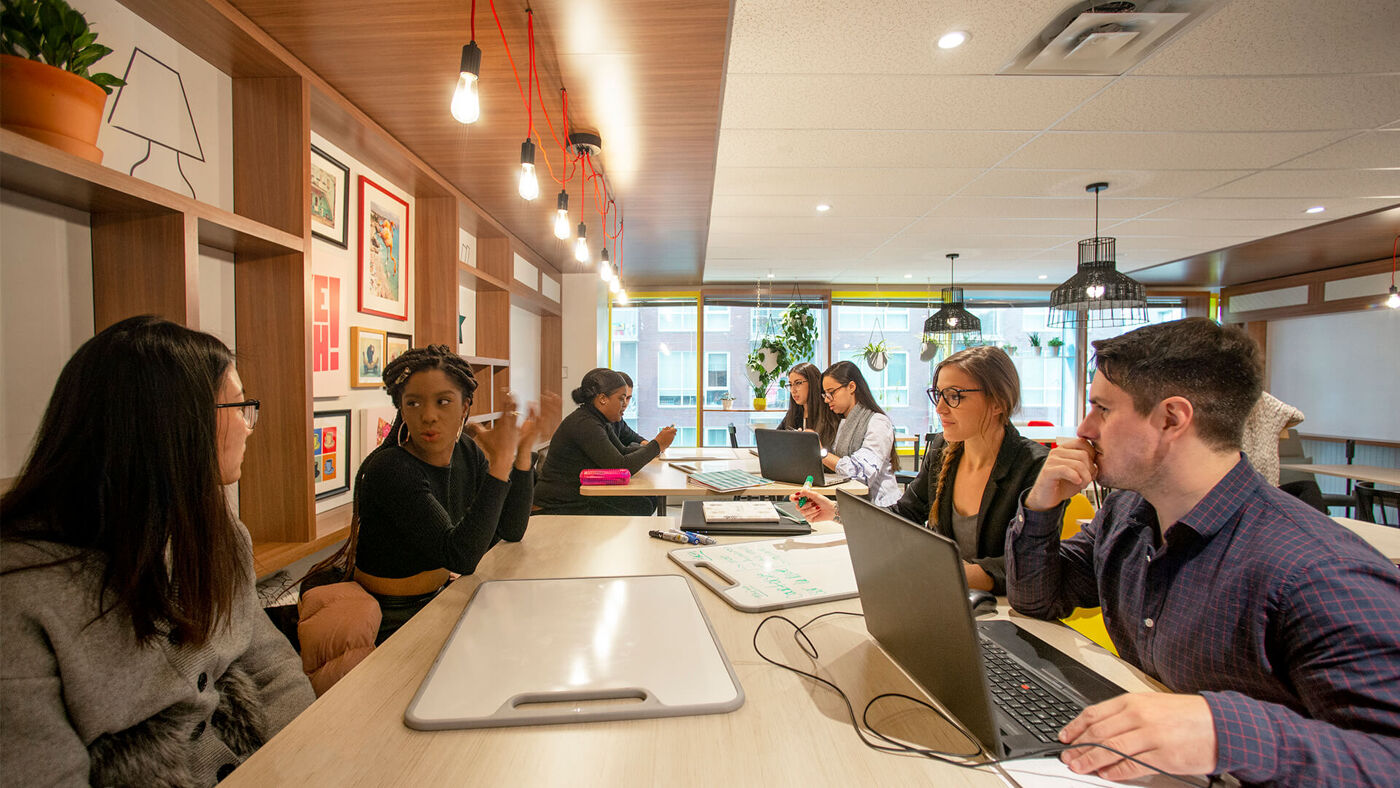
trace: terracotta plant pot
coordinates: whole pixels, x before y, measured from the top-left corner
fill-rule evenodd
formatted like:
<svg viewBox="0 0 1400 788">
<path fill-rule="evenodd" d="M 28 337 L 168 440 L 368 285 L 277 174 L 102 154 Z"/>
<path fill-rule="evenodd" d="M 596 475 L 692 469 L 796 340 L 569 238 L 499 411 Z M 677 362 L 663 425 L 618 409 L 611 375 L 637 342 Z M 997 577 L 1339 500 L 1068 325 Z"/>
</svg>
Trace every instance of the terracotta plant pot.
<svg viewBox="0 0 1400 788">
<path fill-rule="evenodd" d="M 96 163 L 101 163 L 103 154 L 96 144 L 107 94 L 101 87 L 78 75 L 40 62 L 8 55 L 0 55 L 0 126 Z"/>
</svg>

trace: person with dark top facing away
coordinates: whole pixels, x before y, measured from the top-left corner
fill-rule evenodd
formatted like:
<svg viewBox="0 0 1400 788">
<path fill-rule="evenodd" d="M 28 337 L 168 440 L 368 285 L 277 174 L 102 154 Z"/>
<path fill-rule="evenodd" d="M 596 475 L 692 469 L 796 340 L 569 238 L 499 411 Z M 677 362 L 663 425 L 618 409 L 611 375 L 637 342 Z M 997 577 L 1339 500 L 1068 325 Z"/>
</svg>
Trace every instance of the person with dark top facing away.
<svg viewBox="0 0 1400 788">
<path fill-rule="evenodd" d="M 944 429 L 931 440 L 921 471 L 890 510 L 912 521 L 922 523 L 959 544 L 968 587 L 1005 594 L 1005 548 L 1007 527 L 1018 507 L 1020 494 L 1033 484 L 1049 451 L 1039 443 L 1021 437 L 1009 419 L 1019 408 L 1020 382 L 1015 365 L 1004 351 L 994 346 L 976 346 L 950 355 L 936 366 L 933 385 L 927 392 Z M 836 518 L 835 502 L 813 493 L 802 513 L 814 522 Z"/>
<path fill-rule="evenodd" d="M 803 362 L 794 366 L 788 373 L 789 408 L 776 429 L 783 430 L 806 430 L 818 434 L 821 447 L 831 449 L 840 420 L 821 395 L 821 372 L 814 364 Z"/>
<path fill-rule="evenodd" d="M 531 448 L 542 431 L 538 407 L 532 405 L 523 424 L 517 425 L 518 411 L 507 412 L 490 427 L 466 422 L 477 384 L 467 362 L 442 344 L 408 350 L 386 366 L 382 379 L 398 413 L 387 440 L 365 458 L 357 475 L 350 535 L 340 550 L 310 571 L 303 586 L 354 579 L 378 600 L 383 615 L 376 643 L 390 636 L 441 591 L 454 574 L 472 574 L 481 558 L 500 541 L 520 541 L 527 529 L 532 491 Z"/>
<path fill-rule="evenodd" d="M 1060 740 L 1073 746 L 1099 742 L 1174 774 L 1228 773 L 1249 785 L 1395 785 L 1400 771 L 1400 569 L 1344 527 L 1264 480 L 1240 452 L 1242 428 L 1263 387 L 1259 347 L 1240 330 L 1190 317 L 1094 342 L 1097 373 L 1091 385 L 1091 409 L 1072 439 L 1059 441 L 1023 502 L 1007 538 L 1008 601 L 1022 614 L 1058 619 L 1077 607 L 1102 606 L 1104 623 L 1121 656 L 1173 691 L 1126 694 L 1089 707 L 1061 731 Z M 1072 747 L 1060 756 L 1073 771 L 1123 781 L 1147 774 L 1146 768 L 1099 747 Z M 1114 488 L 1090 524 L 1068 540 L 1059 539 L 1064 501 L 1094 481 Z"/>
<path fill-rule="evenodd" d="M 616 515 L 644 516 L 655 513 L 656 500 L 648 496 L 586 497 L 580 493 L 580 474 L 583 470 L 601 468 L 623 468 L 635 474 L 672 444 L 676 433 L 675 426 L 664 427 L 650 442 L 630 450 L 621 441 L 610 425 L 620 420 L 626 406 L 627 388 L 624 378 L 612 369 L 600 368 L 588 372 L 571 395 L 578 408 L 563 420 L 552 438 L 549 452 L 542 466 L 534 501 L 540 514 Z"/>
<path fill-rule="evenodd" d="M 83 344 L 63 368 L 23 470 L 0 504 L 0 777 L 6 785 L 137 785 L 210 786 L 227 775 L 315 700 L 300 659 L 258 603 L 250 535 L 229 507 L 223 486 L 239 480 L 246 443 L 258 418 L 259 402 L 246 396 L 230 350 L 215 337 L 146 315 L 116 322 Z"/>
</svg>

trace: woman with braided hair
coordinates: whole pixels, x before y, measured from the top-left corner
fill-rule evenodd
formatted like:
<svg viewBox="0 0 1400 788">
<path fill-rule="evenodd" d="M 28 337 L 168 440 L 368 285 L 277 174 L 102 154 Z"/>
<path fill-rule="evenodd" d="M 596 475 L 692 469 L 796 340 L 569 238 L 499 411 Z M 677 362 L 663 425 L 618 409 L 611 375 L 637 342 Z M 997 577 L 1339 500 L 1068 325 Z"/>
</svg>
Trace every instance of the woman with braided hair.
<svg viewBox="0 0 1400 788">
<path fill-rule="evenodd" d="M 936 367 L 933 386 L 927 391 L 944 429 L 930 441 L 922 470 L 889 510 L 912 521 L 922 523 L 958 543 L 969 587 L 1005 594 L 1004 539 L 1021 493 L 1033 484 L 1049 451 L 1042 445 L 1020 436 L 1009 420 L 1019 407 L 1019 377 L 1013 362 L 1004 351 L 991 345 L 968 348 L 946 358 Z M 834 501 L 809 493 L 809 504 L 801 511 L 810 521 L 829 520 L 837 516 Z"/>
<path fill-rule="evenodd" d="M 445 587 L 451 573 L 471 574 L 485 553 L 501 540 L 518 541 L 525 535 L 533 491 L 531 449 L 541 431 L 538 407 L 532 404 L 525 422 L 517 427 L 515 410 L 489 427 L 466 423 L 477 383 L 466 361 L 442 344 L 408 350 L 386 366 L 382 380 L 398 413 L 388 438 L 364 459 L 357 476 L 350 534 L 341 550 L 312 569 L 303 587 L 354 579 L 377 599 L 383 616 L 376 643 L 387 638 Z"/>
</svg>

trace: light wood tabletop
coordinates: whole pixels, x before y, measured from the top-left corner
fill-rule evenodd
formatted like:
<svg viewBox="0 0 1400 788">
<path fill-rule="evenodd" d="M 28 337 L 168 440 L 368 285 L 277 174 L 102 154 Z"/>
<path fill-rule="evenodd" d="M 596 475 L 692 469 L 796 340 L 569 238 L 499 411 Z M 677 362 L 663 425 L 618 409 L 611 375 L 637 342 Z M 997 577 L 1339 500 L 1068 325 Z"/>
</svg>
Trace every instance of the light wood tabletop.
<svg viewBox="0 0 1400 788">
<path fill-rule="evenodd" d="M 1314 464 L 1281 464 L 1280 469 L 1297 471 L 1358 480 L 1400 487 L 1400 469 L 1375 466 L 1338 464 L 1334 465 Z"/>
<path fill-rule="evenodd" d="M 1356 534 L 1376 549 L 1384 556 L 1393 562 L 1400 564 L 1400 528 L 1372 523 L 1345 517 L 1332 517 L 1336 521 Z"/>
<path fill-rule="evenodd" d="M 707 589 L 697 588 L 702 605 L 747 695 L 744 706 L 728 714 L 471 730 L 415 731 L 403 725 L 403 714 L 477 586 L 485 580 L 683 573 L 666 555 L 674 545 L 646 537 L 657 518 L 534 517 L 523 542 L 497 544 L 472 574 L 458 580 L 230 776 L 228 785 L 487 785 L 666 786 L 763 785 L 1002 786 L 1001 779 L 993 769 L 972 770 L 875 752 L 857 740 L 845 707 L 831 690 L 761 660 L 753 646 L 754 632 L 765 615 L 739 612 Z M 860 619 L 836 615 L 808 629 L 820 657 L 810 659 L 794 642 L 791 629 L 778 620 L 765 625 L 757 641 L 766 654 L 834 681 L 850 695 L 858 712 L 873 696 L 885 692 L 921 693 L 869 638 Z M 1064 626 L 1015 616 L 1016 622 L 1130 690 L 1158 689 L 1149 679 Z M 904 701 L 871 712 L 875 727 L 912 743 L 956 752 L 968 745 L 948 724 Z M 859 599 L 852 599 L 780 611 L 799 624 L 832 610 L 860 611 Z M 840 530 L 827 523 L 819 531 Z"/>
<path fill-rule="evenodd" d="M 721 493 L 688 480 L 689 472 L 672 464 L 677 463 L 693 467 L 702 472 L 735 469 L 759 474 L 759 459 L 747 449 L 706 448 L 669 450 L 664 454 L 675 459 L 657 458 L 633 475 L 628 485 L 580 485 L 581 495 L 590 497 L 647 496 L 786 496 L 801 489 L 802 485 L 778 482 L 749 488 L 736 492 Z M 865 495 L 869 489 L 864 484 L 856 481 L 849 481 L 834 487 L 813 486 L 814 491 L 831 496 L 836 489 L 843 489 L 854 495 Z"/>
</svg>

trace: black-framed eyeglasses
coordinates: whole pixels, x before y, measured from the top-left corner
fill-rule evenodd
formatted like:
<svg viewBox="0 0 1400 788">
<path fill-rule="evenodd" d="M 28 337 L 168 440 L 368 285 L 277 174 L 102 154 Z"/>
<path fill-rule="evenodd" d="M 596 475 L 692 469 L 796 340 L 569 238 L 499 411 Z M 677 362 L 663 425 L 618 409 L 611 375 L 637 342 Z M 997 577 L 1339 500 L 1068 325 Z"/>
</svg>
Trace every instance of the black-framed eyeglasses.
<svg viewBox="0 0 1400 788">
<path fill-rule="evenodd" d="M 984 390 L 978 388 L 964 389 L 953 387 L 948 387 L 941 390 L 931 387 L 925 391 L 929 399 L 936 408 L 940 401 L 946 398 L 950 408 L 957 408 L 965 394 L 972 392 L 979 392 Z"/>
<path fill-rule="evenodd" d="M 242 416 L 249 429 L 253 429 L 258 419 L 260 407 L 260 401 L 255 399 L 252 399 L 234 403 L 218 403 L 215 408 L 239 408 Z"/>
<path fill-rule="evenodd" d="M 828 401 L 832 400 L 835 393 L 844 389 L 846 387 L 842 386 L 828 390 L 823 389 L 822 396 L 824 400 Z"/>
</svg>

